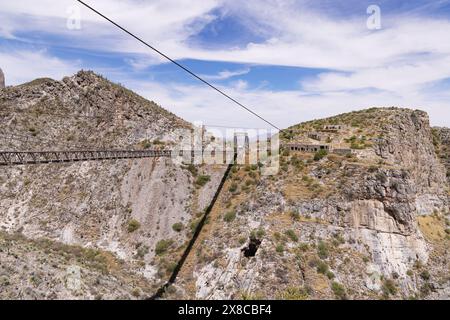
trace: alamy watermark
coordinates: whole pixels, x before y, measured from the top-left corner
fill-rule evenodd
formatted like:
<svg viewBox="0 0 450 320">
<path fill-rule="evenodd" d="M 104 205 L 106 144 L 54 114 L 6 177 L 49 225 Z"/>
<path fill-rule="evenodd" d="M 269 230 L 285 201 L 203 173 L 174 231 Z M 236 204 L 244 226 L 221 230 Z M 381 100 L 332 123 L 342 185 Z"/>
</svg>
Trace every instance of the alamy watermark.
<svg viewBox="0 0 450 320">
<path fill-rule="evenodd" d="M 259 166 L 263 175 L 273 175 L 278 173 L 279 165 L 279 156 L 280 144 L 278 131 L 268 129 L 250 128 L 226 128 L 220 127 L 204 126 L 200 123 L 195 123 L 193 129 L 175 129 L 175 136 L 178 140 L 176 144 L 171 147 L 173 162 L 181 164 L 211 164 L 209 165 L 226 164 L 255 165 Z"/>
<path fill-rule="evenodd" d="M 81 288 L 81 268 L 78 266 L 74 265 L 67 267 L 66 274 L 66 287 L 70 290 L 75 291 L 79 291 Z"/>
<path fill-rule="evenodd" d="M 68 15 L 66 23 L 66 27 L 70 30 L 81 30 L 82 26 L 81 22 L 82 20 L 81 14 L 81 10 L 80 6 L 76 5 L 75 5 L 68 7 L 66 11 L 67 15 Z"/>
<path fill-rule="evenodd" d="M 381 21 L 381 8 L 377 5 L 369 5 L 366 11 L 369 16 L 366 22 L 367 28 L 370 30 L 379 30 L 382 28 Z"/>
</svg>

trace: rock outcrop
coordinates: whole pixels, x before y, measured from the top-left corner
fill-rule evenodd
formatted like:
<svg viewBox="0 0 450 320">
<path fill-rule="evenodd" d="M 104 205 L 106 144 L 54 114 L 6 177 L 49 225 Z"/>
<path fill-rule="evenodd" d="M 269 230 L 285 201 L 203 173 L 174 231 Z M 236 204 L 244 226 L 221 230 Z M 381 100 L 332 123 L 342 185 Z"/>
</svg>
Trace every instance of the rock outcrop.
<svg viewBox="0 0 450 320">
<path fill-rule="evenodd" d="M 449 238 L 445 230 L 449 222 L 448 191 L 444 167 L 435 151 L 432 132 L 426 113 L 419 111 L 391 108 L 362 111 L 313 122 L 308 125 L 319 128 L 328 122 L 348 125 L 348 130 L 336 134 L 339 141 L 350 140 L 355 146 L 353 155 L 346 156 L 332 155 L 315 162 L 310 155 L 293 152 L 282 152 L 280 174 L 272 177 L 259 177 L 248 168 L 237 168 L 228 186 L 230 191 L 222 195 L 221 204 L 211 216 L 212 222 L 196 249 L 197 255 L 191 258 L 180 279 L 179 292 L 184 292 L 184 297 L 208 299 L 255 298 L 306 299 L 340 298 L 367 299 L 416 297 L 421 299 L 444 297 L 450 285 L 448 281 Z M 245 257 L 243 251 L 255 237 L 262 242 L 254 257 Z M 229 211 L 236 213 L 236 218 L 231 222 L 223 219 Z M 249 181 L 243 186 L 236 188 L 236 181 Z"/>
<path fill-rule="evenodd" d="M 5 88 L 5 77 L 3 72 L 1 68 L 0 69 L 0 89 Z"/>
<path fill-rule="evenodd" d="M 52 298 L 93 298 L 97 295 L 107 299 L 148 297 L 154 294 L 161 283 L 167 280 L 174 263 L 178 260 L 184 245 L 191 235 L 190 225 L 196 222 L 199 213 L 207 207 L 222 176 L 223 168 L 208 167 L 200 168 L 176 165 L 169 159 L 149 159 L 95 161 L 76 163 L 2 167 L 0 171 L 0 227 L 6 237 L 0 239 L 11 250 L 0 253 L 2 264 L 0 271 L 8 285 L 2 286 L 0 297 L 44 298 L 50 292 Z M 91 72 L 82 71 L 61 81 L 39 79 L 23 85 L 6 88 L 0 92 L 0 150 L 45 150 L 169 148 L 177 138 L 177 129 L 190 128 L 190 124 L 140 96 Z M 67 270 L 72 264 L 82 268 L 82 286 L 76 290 L 69 290 L 66 285 Z M 47 265 L 35 269 L 19 270 L 20 279 L 28 279 L 37 272 L 41 281 L 35 284 L 26 281 L 19 284 L 13 270 L 23 265 L 35 265 L 34 261 L 46 261 L 57 266 Z M 210 180 L 203 186 L 196 184 L 197 175 L 209 176 Z M 35 251 L 24 253 L 27 246 L 36 247 Z M 17 266 L 13 256 L 20 254 L 20 262 Z M 52 241 L 52 246 L 41 246 L 45 241 Z M 70 261 L 62 264 L 66 255 Z M 96 277 L 101 283 L 98 287 L 95 283 Z M 27 294 L 21 293 L 29 286 Z M 106 271 L 110 276 L 102 276 Z"/>
</svg>

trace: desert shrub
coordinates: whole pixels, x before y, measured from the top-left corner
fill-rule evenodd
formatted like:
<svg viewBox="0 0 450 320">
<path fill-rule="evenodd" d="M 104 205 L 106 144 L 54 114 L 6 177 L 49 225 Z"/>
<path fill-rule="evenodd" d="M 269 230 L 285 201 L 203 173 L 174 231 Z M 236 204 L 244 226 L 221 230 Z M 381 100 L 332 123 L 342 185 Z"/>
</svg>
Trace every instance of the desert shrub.
<svg viewBox="0 0 450 320">
<path fill-rule="evenodd" d="M 195 183 L 198 186 L 202 187 L 207 184 L 210 180 L 210 176 L 208 175 L 200 175 L 197 179 Z"/>
<path fill-rule="evenodd" d="M 426 270 L 425 270 L 421 272 L 420 275 L 420 276 L 423 280 L 428 281 L 430 278 L 431 277 L 429 272 Z"/>
<path fill-rule="evenodd" d="M 309 296 L 307 289 L 294 287 L 290 287 L 285 290 L 280 292 L 277 294 L 277 298 L 281 300 L 307 300 Z"/>
<path fill-rule="evenodd" d="M 289 214 L 292 219 L 292 220 L 297 221 L 300 219 L 300 214 L 296 211 L 290 211 L 290 213 Z"/>
<path fill-rule="evenodd" d="M 224 221 L 230 223 L 228 222 L 232 222 L 236 217 L 236 212 L 232 211 L 230 211 L 226 213 L 223 218 Z"/>
<path fill-rule="evenodd" d="M 331 287 L 333 292 L 338 299 L 343 300 L 347 299 L 346 291 L 344 286 L 341 284 L 337 282 L 333 282 Z"/>
<path fill-rule="evenodd" d="M 250 233 L 250 238 L 255 239 L 261 239 L 265 234 L 265 233 L 264 229 L 260 228 L 258 229 L 252 230 L 251 235 Z"/>
<path fill-rule="evenodd" d="M 382 288 L 383 295 L 387 297 L 390 295 L 395 295 L 397 292 L 397 288 L 394 281 L 391 279 L 385 279 L 383 283 Z"/>
<path fill-rule="evenodd" d="M 281 253 L 285 252 L 284 251 L 284 246 L 282 244 L 278 244 L 276 247 L 276 252 Z"/>
<path fill-rule="evenodd" d="M 169 239 L 170 240 L 163 240 L 165 239 L 161 240 L 157 243 L 155 248 L 155 252 L 157 255 L 161 255 L 165 253 L 173 243 L 173 241 Z"/>
<path fill-rule="evenodd" d="M 316 268 L 318 273 L 324 274 L 324 275 L 329 271 L 329 267 L 328 266 L 325 262 L 321 261 L 318 261 L 317 264 Z"/>
<path fill-rule="evenodd" d="M 190 226 L 191 232 L 195 232 L 196 229 L 201 220 L 201 218 L 200 218 L 193 220 L 190 224 Z"/>
<path fill-rule="evenodd" d="M 184 227 L 182 223 L 180 222 L 178 222 L 172 225 L 172 229 L 177 232 L 181 232 L 182 231 Z"/>
<path fill-rule="evenodd" d="M 291 229 L 287 230 L 286 229 L 285 233 L 288 238 L 294 242 L 297 242 L 298 240 L 298 238 L 294 231 Z"/>
<path fill-rule="evenodd" d="M 128 220 L 128 225 L 127 230 L 130 234 L 131 233 L 139 229 L 141 225 L 137 220 L 133 219 L 129 221 Z"/>
<path fill-rule="evenodd" d="M 237 191 L 238 185 L 236 183 L 232 183 L 229 189 L 230 192 L 233 193 Z"/>
<path fill-rule="evenodd" d="M 325 259 L 327 258 L 329 254 L 328 247 L 325 242 L 321 241 L 320 241 L 318 245 L 317 250 L 318 254 L 321 259 Z"/>
<path fill-rule="evenodd" d="M 325 150 L 319 150 L 319 151 L 315 153 L 314 157 L 314 161 L 319 161 L 321 160 L 328 155 L 328 152 Z"/>
<path fill-rule="evenodd" d="M 143 149 L 149 149 L 152 145 L 152 143 L 147 139 L 146 139 L 142 141 L 141 140 L 140 144 Z"/>
</svg>

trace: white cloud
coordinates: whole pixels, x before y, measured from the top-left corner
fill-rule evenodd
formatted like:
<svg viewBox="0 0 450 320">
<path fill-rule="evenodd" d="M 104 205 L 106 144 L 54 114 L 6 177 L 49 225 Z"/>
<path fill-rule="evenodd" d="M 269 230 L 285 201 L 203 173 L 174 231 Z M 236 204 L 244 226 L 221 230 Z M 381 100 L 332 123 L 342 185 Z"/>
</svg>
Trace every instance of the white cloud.
<svg viewBox="0 0 450 320">
<path fill-rule="evenodd" d="M 65 76 L 72 74 L 81 68 L 81 61 L 65 61 L 50 55 L 44 50 L 33 51 L 25 50 L 15 50 L 13 51 L 0 51 L 0 66 L 3 70 L 5 75 L 7 85 L 17 85 L 41 77 L 49 77 L 55 79 L 61 79 Z"/>
<path fill-rule="evenodd" d="M 301 83 L 302 91 L 270 91 L 263 88 L 250 90 L 245 82 L 234 82 L 228 90 L 238 98 L 281 125 L 291 124 L 305 119 L 373 105 L 395 105 L 424 108 L 430 112 L 435 123 L 450 125 L 450 118 L 443 112 L 450 109 L 449 95 L 443 90 L 429 91 L 430 84 L 450 77 L 450 41 L 445 41 L 450 33 L 450 21 L 446 19 L 429 18 L 406 14 L 397 17 L 383 15 L 383 30 L 367 31 L 365 10 L 357 19 L 338 19 L 309 10 L 308 1 L 276 0 L 250 0 L 246 1 L 218 0 L 191 1 L 186 0 L 122 1 L 98 0 L 87 2 L 160 49 L 177 59 L 186 58 L 244 63 L 319 68 L 331 70 Z M 67 8 L 76 2 L 69 0 L 54 1 L 42 0 L 37 6 L 33 0 L 2 1 L 0 35 L 11 38 L 27 32 L 40 32 L 59 36 L 56 44 L 47 39 L 50 45 L 64 45 L 93 50 L 129 53 L 139 57 L 126 61 L 137 70 L 165 61 L 133 39 L 85 9 L 82 10 L 82 31 L 75 31 L 66 29 Z M 207 88 L 169 84 L 167 88 L 151 82 L 141 86 L 129 80 L 121 82 L 147 93 L 148 97 L 157 101 L 190 120 L 202 117 L 219 120 L 222 116 L 236 118 L 235 106 Z M 268 39 L 260 43 L 248 43 L 245 47 L 214 50 L 193 45 L 190 39 L 217 17 L 210 12 L 218 8 L 239 20 L 254 34 L 258 34 Z M 0 62 L 8 72 L 13 83 L 32 79 L 26 77 L 60 74 L 73 69 L 78 64 L 50 57 L 43 51 L 36 55 L 13 61 L 12 55 Z M 225 70 L 215 75 L 207 75 L 209 80 L 221 80 L 244 74 L 244 70 Z M 24 59 L 50 61 L 48 65 L 40 64 L 30 70 L 22 66 Z M 244 116 L 235 121 L 254 121 Z"/>
<path fill-rule="evenodd" d="M 250 68 L 245 68 L 247 69 L 241 69 L 232 71 L 226 70 L 224 70 L 215 75 L 200 75 L 206 80 L 225 80 L 230 78 L 247 74 L 250 72 Z"/>
</svg>

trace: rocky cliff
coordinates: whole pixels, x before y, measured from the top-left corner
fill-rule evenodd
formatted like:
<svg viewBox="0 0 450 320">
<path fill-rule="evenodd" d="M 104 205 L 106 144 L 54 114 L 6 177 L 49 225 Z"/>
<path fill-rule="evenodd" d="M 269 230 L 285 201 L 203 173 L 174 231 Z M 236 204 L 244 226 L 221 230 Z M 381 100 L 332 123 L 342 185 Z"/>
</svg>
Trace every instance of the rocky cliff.
<svg viewBox="0 0 450 320">
<path fill-rule="evenodd" d="M 307 123 L 291 128 L 306 130 L 319 128 L 328 123 L 341 124 L 346 127 L 327 139 L 351 143 L 354 152 L 345 156 L 330 154 L 322 158 L 309 154 L 284 150 L 282 154 L 280 172 L 277 176 L 261 177 L 256 167 L 235 167 L 230 181 L 211 217 L 211 222 L 204 231 L 194 254 L 183 270 L 175 296 L 209 299 L 226 298 L 327 299 L 432 298 L 449 298 L 448 260 L 449 228 L 448 186 L 445 179 L 445 169 L 435 151 L 432 132 L 427 115 L 420 111 L 390 108 L 386 109 L 371 109 Z M 296 131 L 287 131 L 283 144 L 295 139 Z"/>
<path fill-rule="evenodd" d="M 1 68 L 0 69 L 0 89 L 4 88 L 5 86 L 5 77 L 3 72 Z"/>
<path fill-rule="evenodd" d="M 194 167 L 175 165 L 170 159 L 150 159 L 101 161 L 77 163 L 2 167 L 0 171 L 0 221 L 2 248 L 9 248 L 0 250 L 1 298 L 139 298 L 151 296 L 168 277 L 192 232 L 191 227 L 208 204 L 224 170 L 219 167 Z M 6 88 L 0 92 L 1 139 L 0 150 L 41 150 L 169 148 L 178 136 L 174 137 L 176 129 L 189 128 L 190 124 L 142 97 L 91 72 L 82 72 L 59 81 L 41 79 L 19 86 Z M 81 284 L 70 286 L 70 270 L 81 267 Z M 197 181 L 200 175 L 209 177 L 209 181 L 201 183 Z"/>
<path fill-rule="evenodd" d="M 449 128 L 430 128 L 427 114 L 418 110 L 390 108 L 374 108 L 299 124 L 281 132 L 280 170 L 276 175 L 264 176 L 259 165 L 234 165 L 221 193 L 173 285 L 164 294 L 163 298 L 224 299 L 423 299 L 450 298 L 449 267 Z M 213 196 L 226 168 L 222 166 L 188 165 L 165 159 L 141 159 L 8 167 L 0 168 L 0 298 L 92 299 L 143 298 L 151 296 L 170 276 Z M 19 86 L 3 88 L 0 92 L 0 145 L 2 150 L 116 149 L 172 148 L 180 138 L 178 128 L 191 128 L 190 124 L 130 91 L 91 72 L 82 72 L 61 81 L 40 79 Z M 308 140 L 311 132 L 322 142 L 346 152 L 310 153 L 290 150 L 290 144 Z"/>
</svg>

